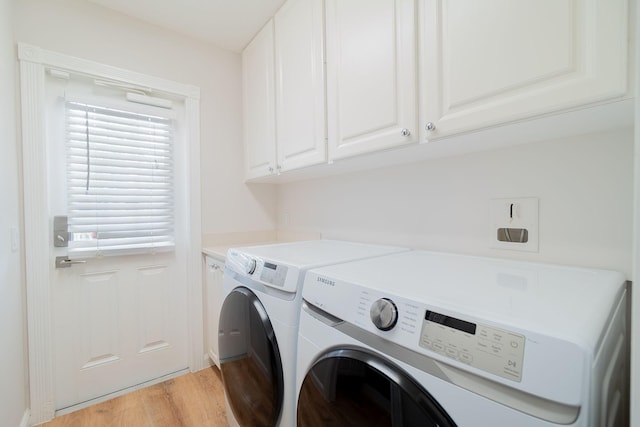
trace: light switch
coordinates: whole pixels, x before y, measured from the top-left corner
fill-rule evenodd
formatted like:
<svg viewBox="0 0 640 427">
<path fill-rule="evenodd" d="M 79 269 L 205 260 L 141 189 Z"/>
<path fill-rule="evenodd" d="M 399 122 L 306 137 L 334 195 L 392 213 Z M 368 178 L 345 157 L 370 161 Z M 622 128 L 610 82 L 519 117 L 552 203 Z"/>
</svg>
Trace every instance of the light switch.
<svg viewBox="0 0 640 427">
<path fill-rule="evenodd" d="M 539 202 L 538 198 L 529 197 L 531 198 L 516 198 L 494 199 L 490 200 L 490 247 L 496 249 L 502 249 L 535 252 L 539 251 L 538 238 Z"/>
</svg>

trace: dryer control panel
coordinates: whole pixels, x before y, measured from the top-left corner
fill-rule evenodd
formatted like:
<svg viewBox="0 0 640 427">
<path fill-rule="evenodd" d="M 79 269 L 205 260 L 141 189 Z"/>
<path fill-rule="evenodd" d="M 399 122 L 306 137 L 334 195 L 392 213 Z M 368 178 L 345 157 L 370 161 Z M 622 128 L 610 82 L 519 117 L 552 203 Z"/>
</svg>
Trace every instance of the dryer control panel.
<svg viewBox="0 0 640 427">
<path fill-rule="evenodd" d="M 288 268 L 286 266 L 264 261 L 262 265 L 263 267 L 260 276 L 260 280 L 269 284 L 274 285 L 280 287 L 284 286 L 286 278 Z"/>
<path fill-rule="evenodd" d="M 419 345 L 423 348 L 427 349 L 485 371 L 520 383 L 522 376 L 522 368 L 524 353 L 525 337 L 522 335 L 467 321 L 432 311 L 427 310 L 423 319 Z"/>
<path fill-rule="evenodd" d="M 225 267 L 235 272 L 241 276 L 249 278 L 262 284 L 289 292 L 295 292 L 297 288 L 297 283 L 299 272 L 296 268 L 280 263 L 274 262 L 255 255 L 245 253 L 235 249 L 230 249 L 227 254 Z"/>
</svg>

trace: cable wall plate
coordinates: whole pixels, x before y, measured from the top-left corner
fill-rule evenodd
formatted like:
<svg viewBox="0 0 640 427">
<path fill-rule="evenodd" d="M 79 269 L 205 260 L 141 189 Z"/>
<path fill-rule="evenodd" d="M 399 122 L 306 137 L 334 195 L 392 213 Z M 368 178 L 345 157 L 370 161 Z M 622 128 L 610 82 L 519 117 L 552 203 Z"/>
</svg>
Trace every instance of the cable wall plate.
<svg viewBox="0 0 640 427">
<path fill-rule="evenodd" d="M 538 236 L 539 220 L 539 199 L 534 197 L 527 198 L 516 198 L 494 199 L 490 200 L 490 219 L 489 236 L 490 248 L 531 252 L 538 252 L 539 248 Z"/>
</svg>

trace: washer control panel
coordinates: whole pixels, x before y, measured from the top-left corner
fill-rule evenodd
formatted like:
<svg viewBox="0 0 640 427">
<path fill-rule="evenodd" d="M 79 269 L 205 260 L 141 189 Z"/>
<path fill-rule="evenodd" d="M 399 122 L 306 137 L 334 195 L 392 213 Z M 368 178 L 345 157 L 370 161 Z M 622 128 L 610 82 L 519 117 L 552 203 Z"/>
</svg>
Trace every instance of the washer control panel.
<svg viewBox="0 0 640 427">
<path fill-rule="evenodd" d="M 513 381 L 520 382 L 522 377 L 522 368 L 524 353 L 525 337 L 522 335 L 463 320 L 432 311 L 427 310 L 423 319 L 419 343 L 420 347 L 427 349 L 485 371 Z"/>
</svg>

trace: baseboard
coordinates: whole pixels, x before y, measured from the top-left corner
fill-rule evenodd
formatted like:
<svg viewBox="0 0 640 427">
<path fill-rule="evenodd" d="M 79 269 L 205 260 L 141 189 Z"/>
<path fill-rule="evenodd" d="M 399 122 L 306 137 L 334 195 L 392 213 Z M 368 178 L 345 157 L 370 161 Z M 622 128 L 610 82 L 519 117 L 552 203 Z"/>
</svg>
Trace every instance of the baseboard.
<svg viewBox="0 0 640 427">
<path fill-rule="evenodd" d="M 30 413 L 30 409 L 27 408 L 24 413 L 23 417 L 20 423 L 19 427 L 30 427 L 30 419 L 31 415 Z"/>
</svg>

